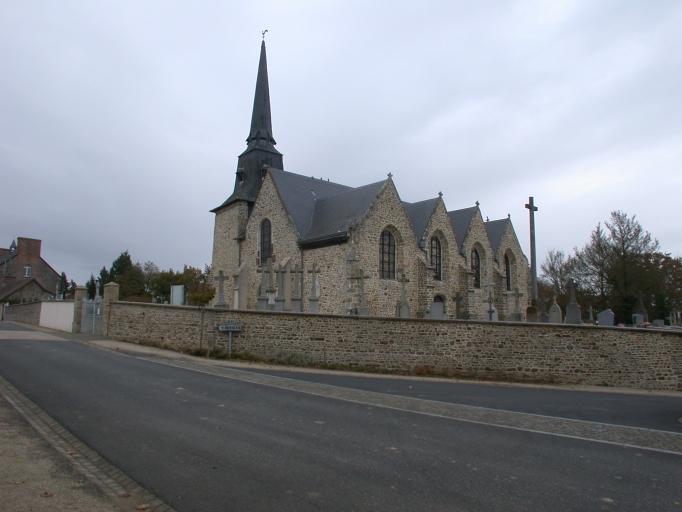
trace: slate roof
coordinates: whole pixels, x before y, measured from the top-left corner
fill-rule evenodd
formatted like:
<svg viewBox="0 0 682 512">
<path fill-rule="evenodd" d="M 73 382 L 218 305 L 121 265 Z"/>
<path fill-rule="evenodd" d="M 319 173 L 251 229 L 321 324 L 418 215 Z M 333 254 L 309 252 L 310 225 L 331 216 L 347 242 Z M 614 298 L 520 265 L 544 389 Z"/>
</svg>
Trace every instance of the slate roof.
<svg viewBox="0 0 682 512">
<path fill-rule="evenodd" d="M 348 232 L 350 224 L 361 219 L 374 201 L 386 180 L 348 190 L 336 195 L 317 200 L 314 209 L 310 227 L 302 237 L 302 243 L 343 235 Z"/>
<path fill-rule="evenodd" d="M 6 282 L 0 286 L 0 301 L 19 290 L 33 282 L 34 282 L 47 293 L 51 293 L 43 287 L 40 283 L 33 278 L 27 279 L 21 279 L 16 279 Z"/>
<path fill-rule="evenodd" d="M 448 212 L 448 215 L 455 234 L 457 243 L 461 252 L 463 246 L 463 242 L 474 215 L 478 207 L 471 207 L 469 208 L 461 209 Z"/>
<path fill-rule="evenodd" d="M 11 252 L 0 255 L 0 265 L 5 263 L 11 259 L 16 256 L 17 252 L 15 251 Z"/>
<path fill-rule="evenodd" d="M 416 236 L 417 242 L 421 241 L 424 235 L 428 222 L 434 211 L 438 200 L 438 198 L 434 198 L 414 203 L 401 202 L 408 216 Z"/>
<path fill-rule="evenodd" d="M 492 221 L 488 221 L 484 223 L 493 252 L 494 255 L 496 255 L 497 251 L 506 227 L 510 220 L 509 218 L 500 219 Z"/>
</svg>

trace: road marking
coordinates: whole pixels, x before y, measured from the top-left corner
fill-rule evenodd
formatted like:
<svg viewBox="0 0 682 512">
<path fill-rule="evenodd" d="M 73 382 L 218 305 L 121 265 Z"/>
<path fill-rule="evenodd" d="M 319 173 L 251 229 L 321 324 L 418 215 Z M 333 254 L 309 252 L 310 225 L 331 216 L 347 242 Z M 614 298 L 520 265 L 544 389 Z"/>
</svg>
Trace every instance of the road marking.
<svg viewBox="0 0 682 512">
<path fill-rule="evenodd" d="M 130 356 L 150 362 L 266 386 L 367 405 L 472 423 L 528 432 L 609 444 L 630 448 L 636 448 L 678 455 L 682 455 L 682 434 L 665 431 L 563 418 L 427 400 L 309 382 L 271 375 L 267 375 L 191 361 L 164 361 L 141 356 Z"/>
</svg>

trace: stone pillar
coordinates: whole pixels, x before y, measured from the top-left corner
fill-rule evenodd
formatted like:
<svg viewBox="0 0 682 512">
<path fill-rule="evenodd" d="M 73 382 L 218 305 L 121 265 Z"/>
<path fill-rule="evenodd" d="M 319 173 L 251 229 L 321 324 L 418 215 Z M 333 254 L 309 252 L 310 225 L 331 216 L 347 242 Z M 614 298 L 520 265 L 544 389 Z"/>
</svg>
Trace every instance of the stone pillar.
<svg viewBox="0 0 682 512">
<path fill-rule="evenodd" d="M 102 332 L 101 330 L 103 336 L 108 336 L 110 309 L 110 303 L 113 301 L 117 301 L 119 297 L 119 292 L 120 286 L 113 282 L 103 285 L 103 303 Z"/>
<path fill-rule="evenodd" d="M 81 329 L 82 311 L 83 301 L 87 296 L 87 288 L 84 286 L 79 286 L 75 288 L 74 299 L 74 315 L 72 325 L 72 332 L 76 333 L 80 333 Z"/>
</svg>

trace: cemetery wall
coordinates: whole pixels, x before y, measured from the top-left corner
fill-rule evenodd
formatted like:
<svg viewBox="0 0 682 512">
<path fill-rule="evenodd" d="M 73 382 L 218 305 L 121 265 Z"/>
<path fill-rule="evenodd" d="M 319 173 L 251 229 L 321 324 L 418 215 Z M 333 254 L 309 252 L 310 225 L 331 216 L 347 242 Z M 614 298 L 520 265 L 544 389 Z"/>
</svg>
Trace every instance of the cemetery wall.
<svg viewBox="0 0 682 512">
<path fill-rule="evenodd" d="M 24 303 L 5 306 L 3 316 L 3 320 L 23 323 L 35 325 L 39 325 L 42 304 L 41 300 L 36 302 Z"/>
<path fill-rule="evenodd" d="M 112 302 L 109 323 L 109 336 L 129 342 L 155 345 L 182 351 L 198 348 L 200 342 L 226 344 L 227 335 L 217 331 L 217 326 L 228 318 L 244 325 L 244 330 L 234 335 L 233 350 L 265 357 L 284 351 L 306 354 L 323 363 L 377 368 L 401 371 L 429 370 L 457 376 L 503 380 L 593 385 L 682 391 L 682 335 L 652 330 L 579 326 L 443 320 L 380 318 L 360 318 L 356 316 L 207 309 L 202 316 L 199 308 L 138 303 Z"/>
</svg>

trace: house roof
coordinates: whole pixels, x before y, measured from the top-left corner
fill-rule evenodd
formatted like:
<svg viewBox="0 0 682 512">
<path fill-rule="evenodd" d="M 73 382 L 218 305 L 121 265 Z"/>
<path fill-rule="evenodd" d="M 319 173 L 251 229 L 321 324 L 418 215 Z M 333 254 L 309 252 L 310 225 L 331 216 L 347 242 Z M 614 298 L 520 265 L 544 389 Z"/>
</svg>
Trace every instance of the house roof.
<svg viewBox="0 0 682 512">
<path fill-rule="evenodd" d="M 16 251 L 12 252 L 10 252 L 0 255 L 0 265 L 5 263 L 17 255 Z"/>
<path fill-rule="evenodd" d="M 473 218 L 473 216 L 478 207 L 474 206 L 469 208 L 461 209 L 448 212 L 448 215 L 455 234 L 457 243 L 461 252 L 464 240 L 464 239 Z"/>
<path fill-rule="evenodd" d="M 496 254 L 503 235 L 506 227 L 510 220 L 509 218 L 500 219 L 492 221 L 488 221 L 484 223 L 493 252 L 493 254 Z"/>
<path fill-rule="evenodd" d="M 351 224 L 361 219 L 369 208 L 386 182 L 386 180 L 348 190 L 336 195 L 319 199 L 315 203 L 310 226 L 302 237 L 302 243 L 343 235 L 347 233 Z"/>
<path fill-rule="evenodd" d="M 0 302 L 4 299 L 19 290 L 20 290 L 31 283 L 34 283 L 44 290 L 45 292 L 50 293 L 49 290 L 45 289 L 40 283 L 33 278 L 27 279 L 14 279 L 10 281 L 6 281 L 5 283 L 0 285 Z"/>
<path fill-rule="evenodd" d="M 434 198 L 414 203 L 401 202 L 403 205 L 413 228 L 417 239 L 417 244 L 423 238 L 428 222 L 434 212 L 438 199 L 439 198 Z"/>
</svg>

